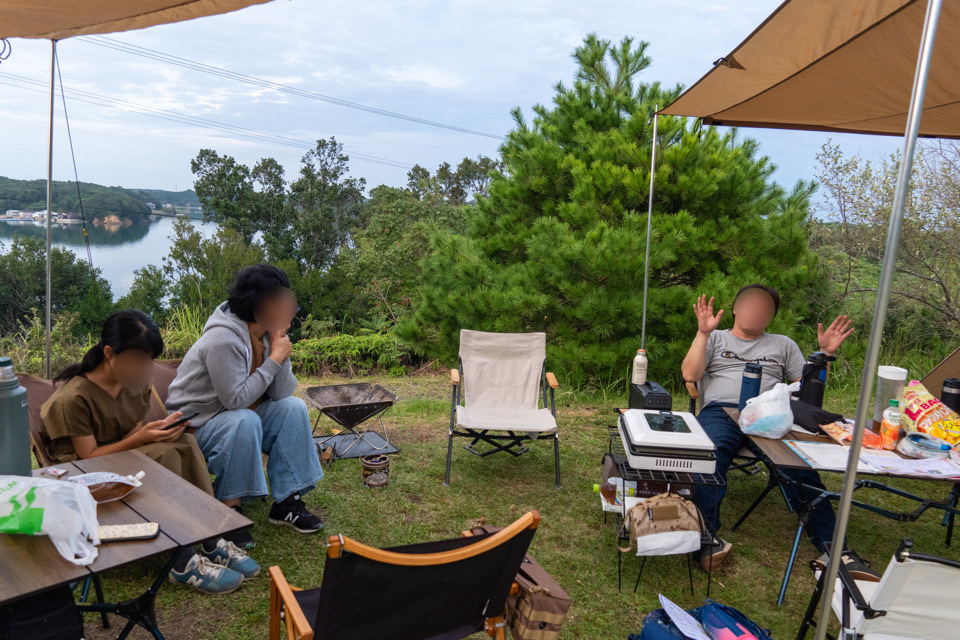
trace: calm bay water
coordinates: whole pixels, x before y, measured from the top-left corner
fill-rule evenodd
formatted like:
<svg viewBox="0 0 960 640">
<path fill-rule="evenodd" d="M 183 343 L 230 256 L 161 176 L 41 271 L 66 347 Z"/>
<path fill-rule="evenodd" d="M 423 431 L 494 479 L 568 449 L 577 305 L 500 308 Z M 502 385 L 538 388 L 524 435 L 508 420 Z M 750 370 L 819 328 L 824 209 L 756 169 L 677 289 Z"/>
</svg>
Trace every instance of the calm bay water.
<svg viewBox="0 0 960 640">
<path fill-rule="evenodd" d="M 171 243 L 174 219 L 169 217 L 152 216 L 149 224 L 138 224 L 126 227 L 98 227 L 88 223 L 87 231 L 90 239 L 93 265 L 100 268 L 104 277 L 109 281 L 114 299 L 121 297 L 129 291 L 134 279 L 134 270 L 151 264 L 161 266 L 163 258 L 168 254 Z M 82 225 L 76 224 L 55 225 L 52 230 L 52 243 L 74 252 L 82 261 L 87 259 L 86 247 L 83 238 Z M 0 242 L 7 246 L 16 235 L 45 238 L 45 228 L 44 223 L 24 222 L 13 222 L 0 220 Z M 196 220 L 192 222 L 207 238 L 214 233 L 216 224 L 204 224 Z"/>
</svg>

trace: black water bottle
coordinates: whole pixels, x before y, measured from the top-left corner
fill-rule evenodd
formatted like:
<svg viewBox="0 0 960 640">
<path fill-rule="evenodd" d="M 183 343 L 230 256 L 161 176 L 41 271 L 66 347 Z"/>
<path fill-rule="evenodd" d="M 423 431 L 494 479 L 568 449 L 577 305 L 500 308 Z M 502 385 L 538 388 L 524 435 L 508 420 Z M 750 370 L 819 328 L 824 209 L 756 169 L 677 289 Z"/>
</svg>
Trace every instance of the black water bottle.
<svg viewBox="0 0 960 640">
<path fill-rule="evenodd" d="M 945 405 L 957 413 L 960 413 L 960 378 L 946 378 L 943 383 L 940 398 L 944 405 Z"/>
<path fill-rule="evenodd" d="M 801 383 L 798 400 L 822 409 L 825 391 L 826 376 L 829 363 L 837 359 L 833 356 L 829 356 L 819 351 L 810 354 L 802 370 Z"/>
<path fill-rule="evenodd" d="M 739 402 L 739 411 L 743 410 L 748 400 L 759 395 L 760 391 L 762 374 L 762 366 L 757 363 L 747 363 L 745 366 L 741 386 Z"/>
</svg>

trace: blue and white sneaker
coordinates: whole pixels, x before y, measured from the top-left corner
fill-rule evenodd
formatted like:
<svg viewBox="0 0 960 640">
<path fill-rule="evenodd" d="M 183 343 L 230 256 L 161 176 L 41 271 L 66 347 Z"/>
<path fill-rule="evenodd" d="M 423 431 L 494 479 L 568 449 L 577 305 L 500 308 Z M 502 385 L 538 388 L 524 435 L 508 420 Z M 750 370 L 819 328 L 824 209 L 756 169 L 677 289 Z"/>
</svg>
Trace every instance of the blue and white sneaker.
<svg viewBox="0 0 960 640">
<path fill-rule="evenodd" d="M 254 578 L 259 574 L 261 569 L 258 563 L 247 555 L 244 551 L 231 541 L 222 538 L 217 541 L 215 550 L 209 552 L 201 546 L 201 554 L 215 564 L 222 566 L 239 573 L 246 579 Z"/>
<path fill-rule="evenodd" d="M 235 591 L 242 585 L 244 579 L 243 575 L 236 571 L 213 563 L 204 556 L 196 553 L 188 562 L 183 572 L 178 572 L 171 570 L 168 576 L 169 581 L 190 586 L 204 594 L 223 594 Z"/>
</svg>

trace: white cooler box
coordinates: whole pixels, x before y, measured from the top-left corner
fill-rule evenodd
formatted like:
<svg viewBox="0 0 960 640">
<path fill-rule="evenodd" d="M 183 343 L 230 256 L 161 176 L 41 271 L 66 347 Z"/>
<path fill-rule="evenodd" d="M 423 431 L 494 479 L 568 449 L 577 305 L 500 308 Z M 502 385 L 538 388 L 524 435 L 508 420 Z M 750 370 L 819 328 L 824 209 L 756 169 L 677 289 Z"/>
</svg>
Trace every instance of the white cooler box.
<svg viewBox="0 0 960 640">
<path fill-rule="evenodd" d="M 662 410 L 628 409 L 620 414 L 618 426 L 628 464 L 635 469 L 704 474 L 713 474 L 716 469 L 715 445 L 706 434 L 694 415 L 688 412 L 674 412 Z"/>
</svg>

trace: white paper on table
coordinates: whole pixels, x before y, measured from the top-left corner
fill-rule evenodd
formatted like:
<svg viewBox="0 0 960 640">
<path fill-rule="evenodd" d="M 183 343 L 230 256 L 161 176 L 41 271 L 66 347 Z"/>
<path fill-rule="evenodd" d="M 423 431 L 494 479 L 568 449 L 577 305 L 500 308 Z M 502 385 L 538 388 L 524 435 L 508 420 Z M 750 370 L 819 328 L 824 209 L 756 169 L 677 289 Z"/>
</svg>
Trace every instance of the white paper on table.
<svg viewBox="0 0 960 640">
<path fill-rule="evenodd" d="M 870 453 L 863 453 L 860 457 L 881 472 L 902 475 L 915 475 L 921 477 L 955 477 L 960 476 L 960 467 L 945 458 L 917 459 L 905 459 L 898 456 L 881 456 Z"/>
<path fill-rule="evenodd" d="M 841 471 L 846 471 L 849 455 L 849 448 L 838 444 L 814 442 L 795 440 L 783 440 L 793 451 L 813 468 L 826 470 Z M 856 470 L 860 473 L 877 473 L 876 469 L 864 461 L 862 453 Z"/>
<path fill-rule="evenodd" d="M 666 613 L 680 632 L 688 638 L 692 640 L 712 640 L 699 622 L 692 616 L 662 594 L 659 594 L 659 600 Z"/>
</svg>

